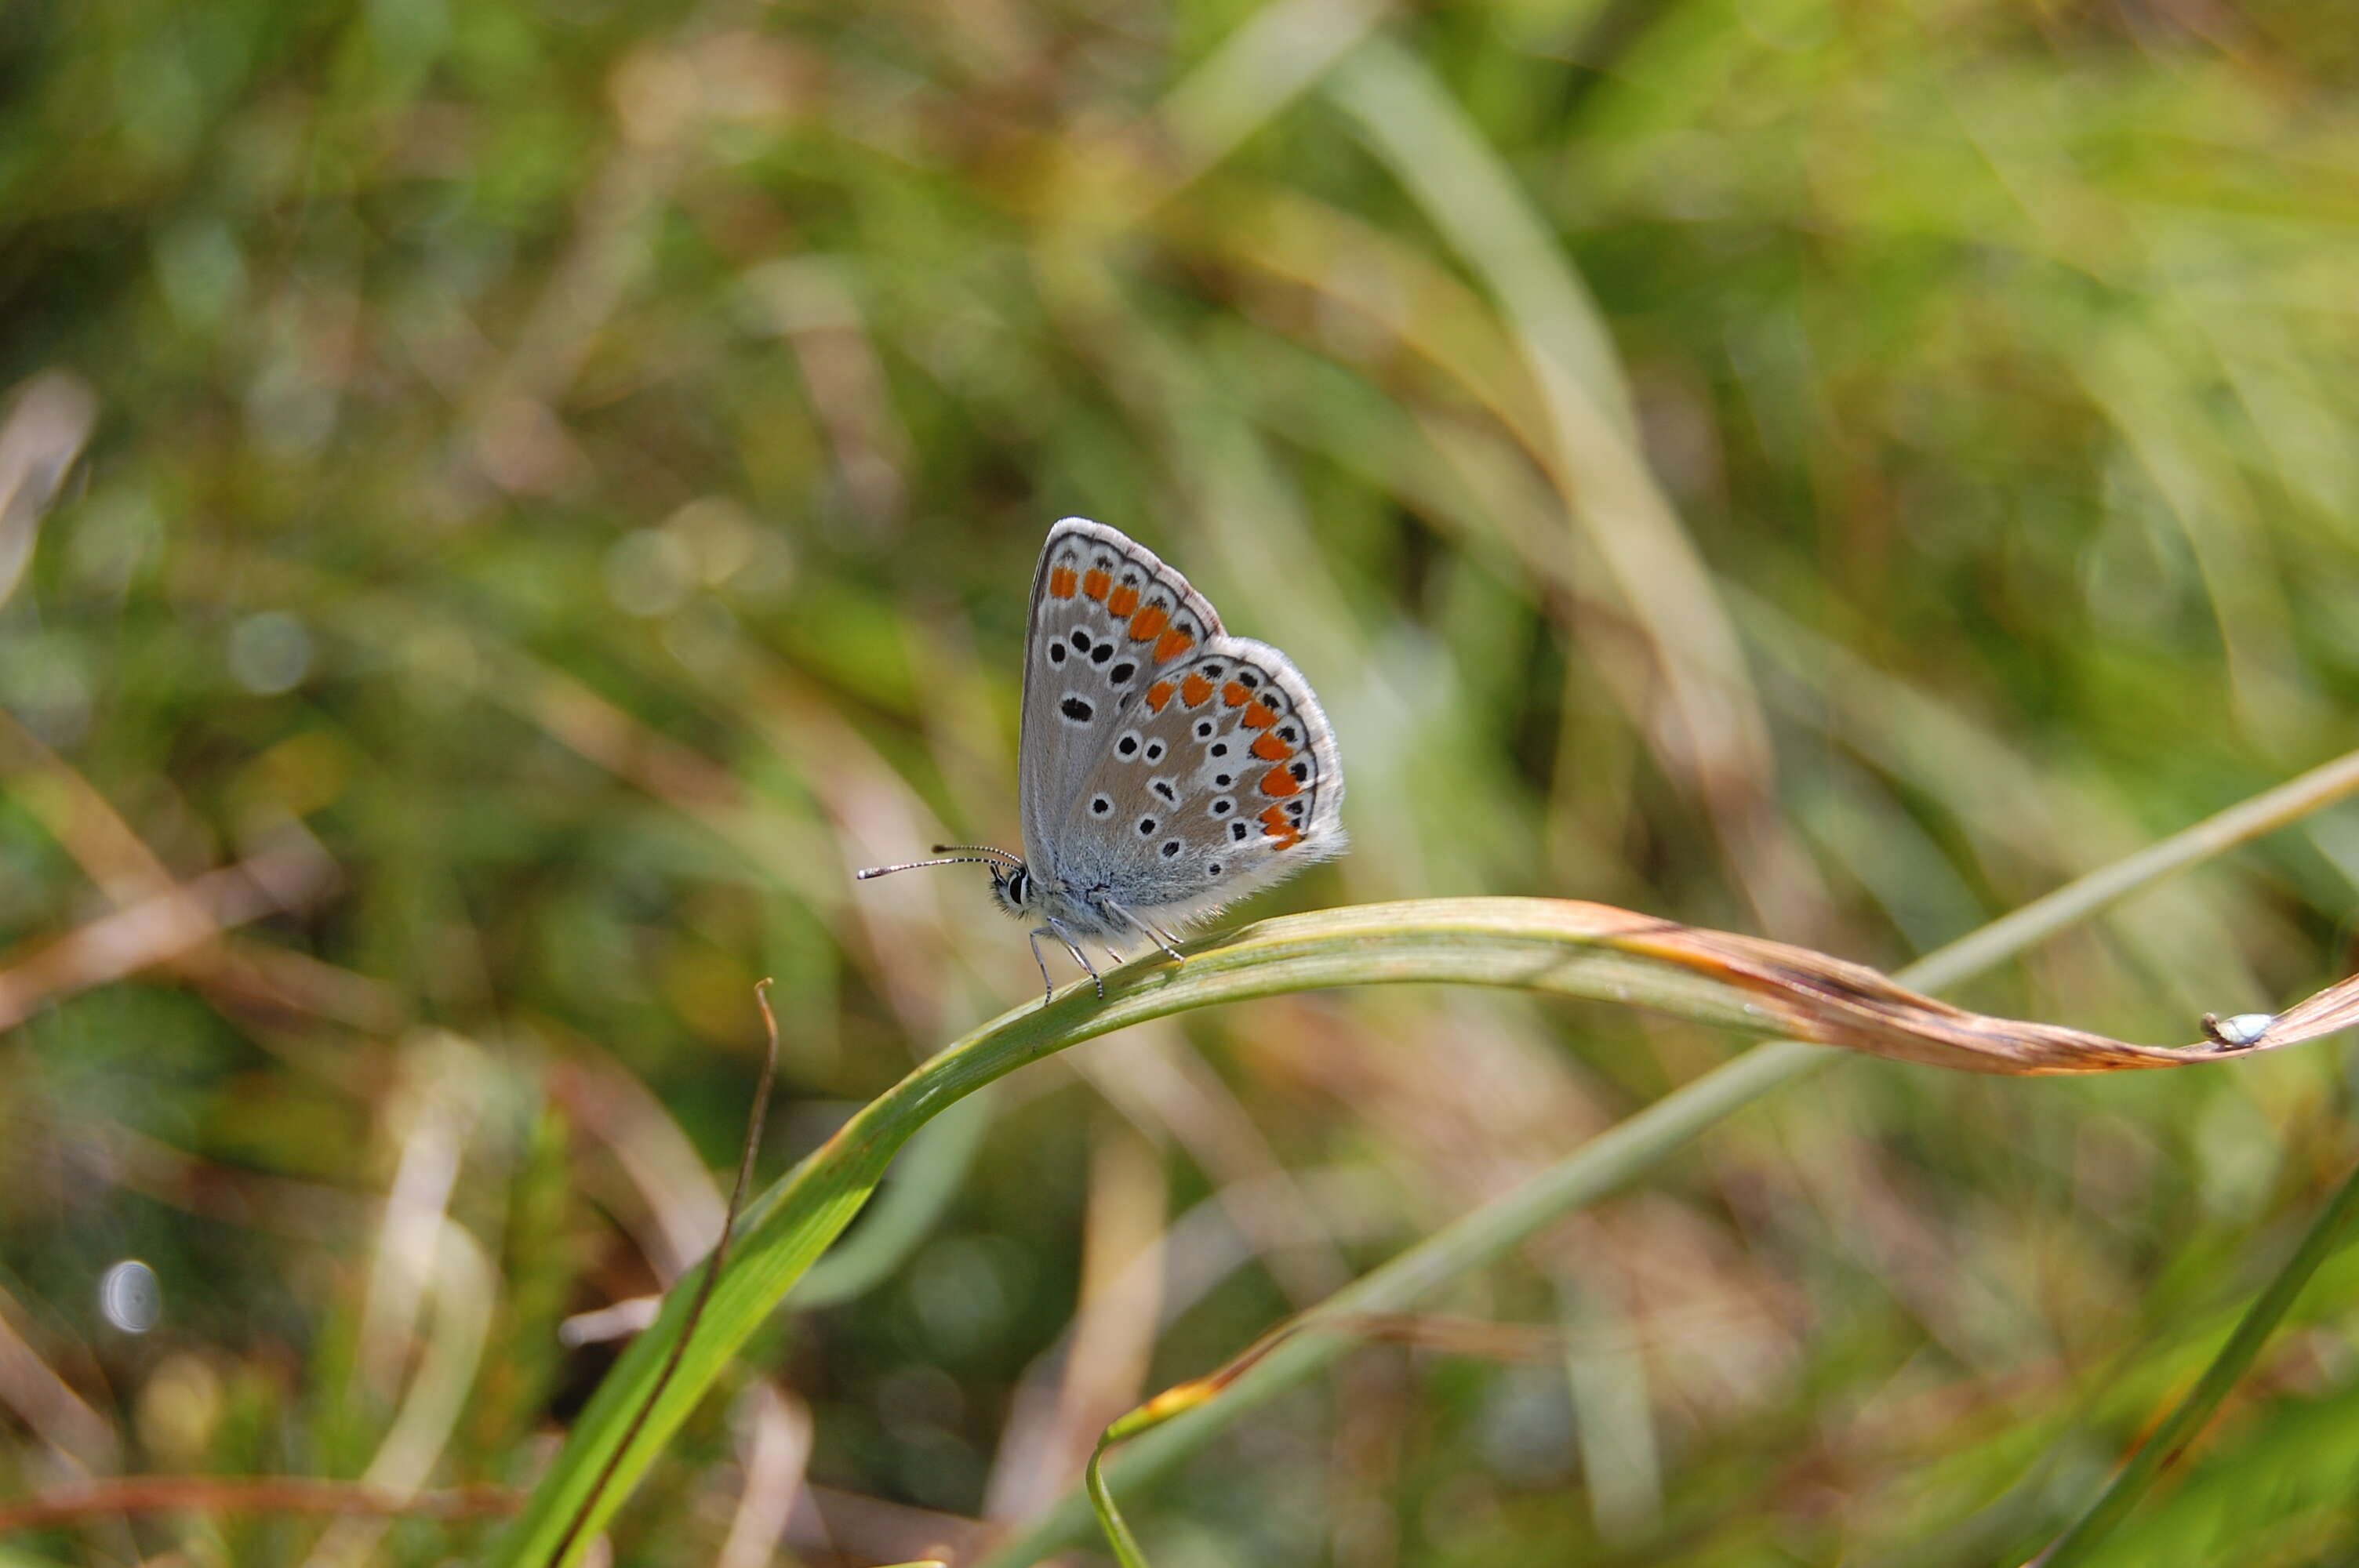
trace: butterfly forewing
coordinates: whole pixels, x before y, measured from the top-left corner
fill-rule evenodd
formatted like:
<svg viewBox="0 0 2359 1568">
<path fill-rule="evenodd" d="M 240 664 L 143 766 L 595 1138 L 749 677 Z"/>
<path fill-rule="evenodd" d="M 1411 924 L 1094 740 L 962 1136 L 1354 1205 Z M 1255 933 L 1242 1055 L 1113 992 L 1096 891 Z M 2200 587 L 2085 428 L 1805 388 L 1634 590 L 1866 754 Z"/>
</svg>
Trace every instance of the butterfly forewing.
<svg viewBox="0 0 2359 1568">
<path fill-rule="evenodd" d="M 1062 876 L 1071 849 L 1059 831 L 1084 779 L 1111 749 L 1126 710 L 1137 706 L 1144 692 L 1223 634 L 1218 615 L 1181 575 L 1117 530 L 1084 519 L 1069 517 L 1052 526 L 1036 569 L 1027 628 L 1020 748 L 1019 793 L 1027 860 L 1052 881 Z"/>
<path fill-rule="evenodd" d="M 1126 906 L 1169 923 L 1201 914 L 1344 847 L 1338 819 L 1343 785 L 1331 730 L 1308 684 L 1281 653 L 1260 643 L 1223 636 L 1161 668 L 1116 713 L 1110 743 L 1087 773 L 1049 836 L 1060 847 L 1060 874 L 1074 886 L 1121 889 Z"/>
</svg>

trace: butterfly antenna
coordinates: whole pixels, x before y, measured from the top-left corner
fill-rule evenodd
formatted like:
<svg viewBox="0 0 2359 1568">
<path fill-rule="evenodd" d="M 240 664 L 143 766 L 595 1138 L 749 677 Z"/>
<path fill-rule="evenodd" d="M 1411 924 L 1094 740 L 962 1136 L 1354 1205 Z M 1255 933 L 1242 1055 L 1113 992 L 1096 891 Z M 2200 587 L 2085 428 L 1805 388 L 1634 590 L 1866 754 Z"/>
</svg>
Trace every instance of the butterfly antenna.
<svg viewBox="0 0 2359 1568">
<path fill-rule="evenodd" d="M 963 863 L 980 863 L 997 866 L 1003 862 L 983 856 L 956 856 L 948 858 L 892 864 L 863 869 L 855 872 L 855 880 L 869 880 L 893 872 L 913 869 Z"/>
<path fill-rule="evenodd" d="M 932 847 L 932 852 L 939 855 L 961 852 L 995 857 L 1009 864 L 1021 866 L 1024 862 L 1021 857 L 1002 849 L 987 846 L 938 844 Z"/>
</svg>

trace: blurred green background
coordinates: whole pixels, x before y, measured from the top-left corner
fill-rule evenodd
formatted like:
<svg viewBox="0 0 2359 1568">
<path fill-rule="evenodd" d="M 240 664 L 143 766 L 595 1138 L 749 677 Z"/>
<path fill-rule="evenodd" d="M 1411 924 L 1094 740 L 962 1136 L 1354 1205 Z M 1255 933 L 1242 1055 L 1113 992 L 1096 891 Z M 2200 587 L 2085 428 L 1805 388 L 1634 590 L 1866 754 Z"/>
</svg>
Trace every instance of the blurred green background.
<svg viewBox="0 0 2359 1568">
<path fill-rule="evenodd" d="M 1386 8 L 1368 2 L 885 5 L 13 0 L 0 16 L 0 1498 L 119 1473 L 332 1476 L 401 1489 L 530 1481 L 644 1297 L 709 1244 L 759 1058 L 753 980 L 776 974 L 786 1054 L 762 1171 L 776 1173 L 918 1059 L 1032 989 L 1031 959 L 972 867 L 853 886 L 849 871 L 949 838 L 1013 845 L 1018 653 L 1031 561 L 1052 518 L 1092 514 L 1142 538 L 1317 684 L 1350 767 L 1352 856 L 1241 911 L 1474 892 L 1592 898 L 1895 964 L 2352 744 L 2359 659 L 2359 33 L 2346 6 L 2194 0 L 1645 0 Z M 1435 1310 L 1565 1328 L 1564 1358 L 1506 1365 L 1372 1347 L 1126 1506 L 1161 1565 L 2018 1563 L 2081 1507 L 2158 1402 L 2193 1372 L 2352 1156 L 2354 1107 L 2338 1048 L 2219 1070 L 2042 1084 L 1852 1063 L 1749 1113 Z M 622 1516 L 617 1563 L 890 1563 L 1029 1517 L 1071 1488 L 1103 1423 L 1732 1053 L 1737 1041 L 1625 1013 L 1435 990 L 1288 998 L 1130 1032 L 1019 1076 L 913 1251 L 856 1298 L 782 1318 Z M 2122 906 L 1961 1000 L 2165 1044 L 2351 969 L 2359 818 L 2348 806 Z M 2359 1269 L 2332 1264 L 2239 1400 L 2115 1545 L 2119 1562 L 2314 1563 L 2359 1552 Z M 0 1538 L 0 1563 L 441 1563 L 481 1550 L 487 1523 L 167 1513 Z"/>
</svg>

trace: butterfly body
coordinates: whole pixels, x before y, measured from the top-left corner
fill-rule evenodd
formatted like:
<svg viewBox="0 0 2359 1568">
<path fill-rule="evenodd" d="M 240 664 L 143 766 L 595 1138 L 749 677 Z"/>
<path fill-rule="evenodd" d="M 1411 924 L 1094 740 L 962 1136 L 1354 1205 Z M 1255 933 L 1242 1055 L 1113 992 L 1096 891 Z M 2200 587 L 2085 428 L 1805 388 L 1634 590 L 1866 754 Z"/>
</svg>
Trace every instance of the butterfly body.
<svg viewBox="0 0 2359 1568">
<path fill-rule="evenodd" d="M 1093 974 L 1079 938 L 1149 937 L 1178 957 L 1169 927 L 1209 916 L 1234 899 L 1343 850 L 1343 773 L 1332 730 L 1307 681 L 1278 649 L 1227 633 L 1212 606 L 1179 573 L 1116 528 L 1070 517 L 1052 526 L 1037 567 L 1027 626 L 1018 780 L 1026 855 L 988 849 L 995 899 L 1008 914 L 1037 922 L 1031 937 L 1054 936 Z"/>
</svg>

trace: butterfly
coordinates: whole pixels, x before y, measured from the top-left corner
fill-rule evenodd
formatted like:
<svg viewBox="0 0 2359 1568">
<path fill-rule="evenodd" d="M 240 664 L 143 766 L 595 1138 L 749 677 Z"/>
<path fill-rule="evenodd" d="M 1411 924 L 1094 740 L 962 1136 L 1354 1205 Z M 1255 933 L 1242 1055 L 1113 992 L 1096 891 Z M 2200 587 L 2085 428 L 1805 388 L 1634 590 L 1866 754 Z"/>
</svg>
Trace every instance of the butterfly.
<svg viewBox="0 0 2359 1568">
<path fill-rule="evenodd" d="M 1340 819 L 1344 781 L 1333 733 L 1307 680 L 1277 648 L 1227 633 L 1212 604 L 1177 571 L 1117 528 L 1073 516 L 1051 526 L 1035 571 L 1027 629 L 1018 775 L 1024 855 L 985 846 L 935 845 L 940 859 L 861 870 L 861 881 L 923 865 L 986 864 L 997 903 L 1010 915 L 1037 922 L 1028 935 L 1048 998 L 1053 995 L 1040 938 L 1060 941 L 1104 994 L 1103 979 L 1081 944 L 1096 937 L 1117 965 L 1124 957 L 1104 939 L 1147 937 L 1180 960 L 1172 927 L 1208 917 L 1233 901 L 1347 848 Z"/>
</svg>

